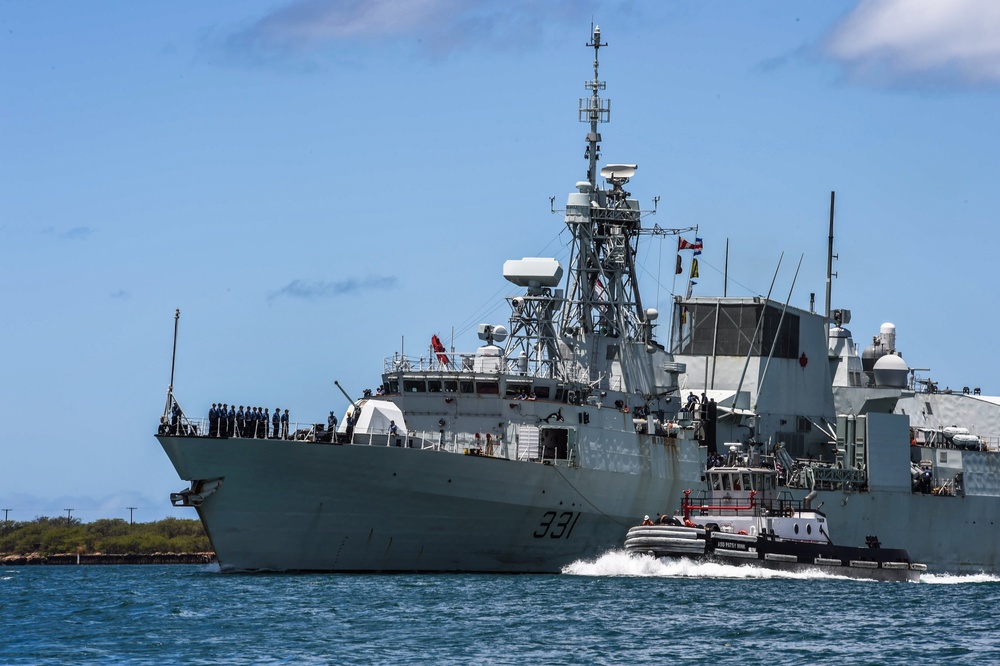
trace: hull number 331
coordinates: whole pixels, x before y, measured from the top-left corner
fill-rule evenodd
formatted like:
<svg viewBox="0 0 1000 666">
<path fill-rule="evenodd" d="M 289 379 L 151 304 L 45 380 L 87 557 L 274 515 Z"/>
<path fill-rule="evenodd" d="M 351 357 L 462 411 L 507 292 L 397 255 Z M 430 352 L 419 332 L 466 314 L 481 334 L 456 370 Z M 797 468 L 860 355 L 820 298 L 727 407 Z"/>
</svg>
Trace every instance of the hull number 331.
<svg viewBox="0 0 1000 666">
<path fill-rule="evenodd" d="M 559 513 L 555 511 L 547 511 L 542 517 L 538 527 L 532 535 L 536 538 L 544 538 L 546 537 L 554 539 L 569 538 L 581 514 L 578 512 L 565 512 Z"/>
</svg>

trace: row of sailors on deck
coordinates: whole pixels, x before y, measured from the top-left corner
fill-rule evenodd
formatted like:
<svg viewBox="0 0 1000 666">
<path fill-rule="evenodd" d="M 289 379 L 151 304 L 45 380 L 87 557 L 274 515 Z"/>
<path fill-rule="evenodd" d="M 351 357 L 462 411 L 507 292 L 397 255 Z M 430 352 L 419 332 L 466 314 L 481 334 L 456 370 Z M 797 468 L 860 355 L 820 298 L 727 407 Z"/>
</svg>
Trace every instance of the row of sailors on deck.
<svg viewBox="0 0 1000 666">
<path fill-rule="evenodd" d="M 268 423 L 272 425 L 272 438 L 289 439 L 289 410 L 285 409 L 283 414 L 280 408 L 276 408 L 272 416 L 267 408 L 253 407 L 247 407 L 245 411 L 242 405 L 237 409 L 234 405 L 223 403 L 214 403 L 209 411 L 209 436 L 228 437 L 268 438 Z"/>
</svg>

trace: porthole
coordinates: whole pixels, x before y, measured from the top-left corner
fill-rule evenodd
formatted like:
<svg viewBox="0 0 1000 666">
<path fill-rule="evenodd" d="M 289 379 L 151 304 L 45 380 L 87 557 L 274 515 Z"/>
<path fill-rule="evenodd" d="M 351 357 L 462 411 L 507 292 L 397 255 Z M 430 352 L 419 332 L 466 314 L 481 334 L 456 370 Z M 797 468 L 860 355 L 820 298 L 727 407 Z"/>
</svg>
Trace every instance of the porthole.
<svg viewBox="0 0 1000 666">
<path fill-rule="evenodd" d="M 798 524 L 795 524 L 794 527 L 794 533 L 797 534 L 799 533 L 799 528 Z"/>
<path fill-rule="evenodd" d="M 811 525 L 807 525 L 807 526 L 806 530 L 807 534 L 811 534 Z"/>
</svg>

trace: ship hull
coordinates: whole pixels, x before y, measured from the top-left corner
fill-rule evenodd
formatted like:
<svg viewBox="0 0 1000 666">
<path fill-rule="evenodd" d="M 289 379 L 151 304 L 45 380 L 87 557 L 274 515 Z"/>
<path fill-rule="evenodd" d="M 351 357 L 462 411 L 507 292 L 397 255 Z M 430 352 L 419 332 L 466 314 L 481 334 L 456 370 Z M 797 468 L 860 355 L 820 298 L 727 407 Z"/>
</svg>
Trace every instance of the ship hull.
<svg viewBox="0 0 1000 666">
<path fill-rule="evenodd" d="M 157 437 L 181 477 L 189 481 L 222 479 L 217 488 L 196 505 L 223 570 L 427 572 L 555 572 L 576 559 L 596 556 L 619 545 L 628 527 L 644 512 L 649 512 L 698 482 L 697 445 L 683 440 L 666 444 L 662 467 L 639 474 L 594 470 L 571 466 L 383 446 L 321 444 L 316 442 L 162 436 Z"/>
<path fill-rule="evenodd" d="M 881 542 L 907 549 L 913 560 L 926 563 L 932 573 L 948 572 L 957 574 L 994 573 L 1000 570 L 1000 557 L 995 531 L 1000 522 L 1000 498 L 992 496 L 960 496 L 946 497 L 898 491 L 881 490 L 876 492 L 819 491 L 811 505 L 822 508 L 832 533 L 842 543 L 863 544 L 867 535 L 877 536 Z M 808 491 L 796 491 L 797 496 Z"/>
</svg>

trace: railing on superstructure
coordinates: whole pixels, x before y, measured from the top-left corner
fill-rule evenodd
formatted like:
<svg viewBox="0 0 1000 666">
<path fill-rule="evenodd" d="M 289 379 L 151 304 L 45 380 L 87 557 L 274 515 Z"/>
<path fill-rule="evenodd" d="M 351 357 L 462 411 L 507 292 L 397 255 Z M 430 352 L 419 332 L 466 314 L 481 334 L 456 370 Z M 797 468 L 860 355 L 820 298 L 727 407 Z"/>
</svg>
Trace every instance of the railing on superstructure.
<svg viewBox="0 0 1000 666">
<path fill-rule="evenodd" d="M 476 352 L 449 352 L 440 354 L 448 359 L 447 363 L 440 360 L 437 355 L 419 356 L 404 355 L 397 352 L 391 356 L 383 359 L 383 373 L 390 374 L 404 372 L 429 372 L 475 374 L 506 374 L 527 376 L 531 377 L 544 375 L 531 372 L 530 367 L 528 371 L 524 372 L 516 366 L 516 360 L 503 357 L 494 357 L 499 361 L 498 369 L 491 371 L 487 370 L 475 369 L 476 359 Z"/>
<path fill-rule="evenodd" d="M 383 359 L 383 370 L 387 373 L 428 371 L 450 373 L 473 373 L 476 356 L 475 352 L 450 352 L 440 354 L 448 359 L 447 363 L 440 360 L 437 355 L 423 356 L 404 355 L 398 352 Z M 506 371 L 506 362 L 501 358 L 500 372 Z"/>
<path fill-rule="evenodd" d="M 682 499 L 682 510 L 685 502 L 691 515 L 701 517 L 713 515 L 728 516 L 786 517 L 795 516 L 808 508 L 803 500 L 797 500 L 787 491 L 780 491 L 776 497 L 764 499 L 757 496 L 751 501 L 747 493 L 742 493 L 737 497 L 709 497 L 707 491 L 702 491 Z"/>
</svg>

